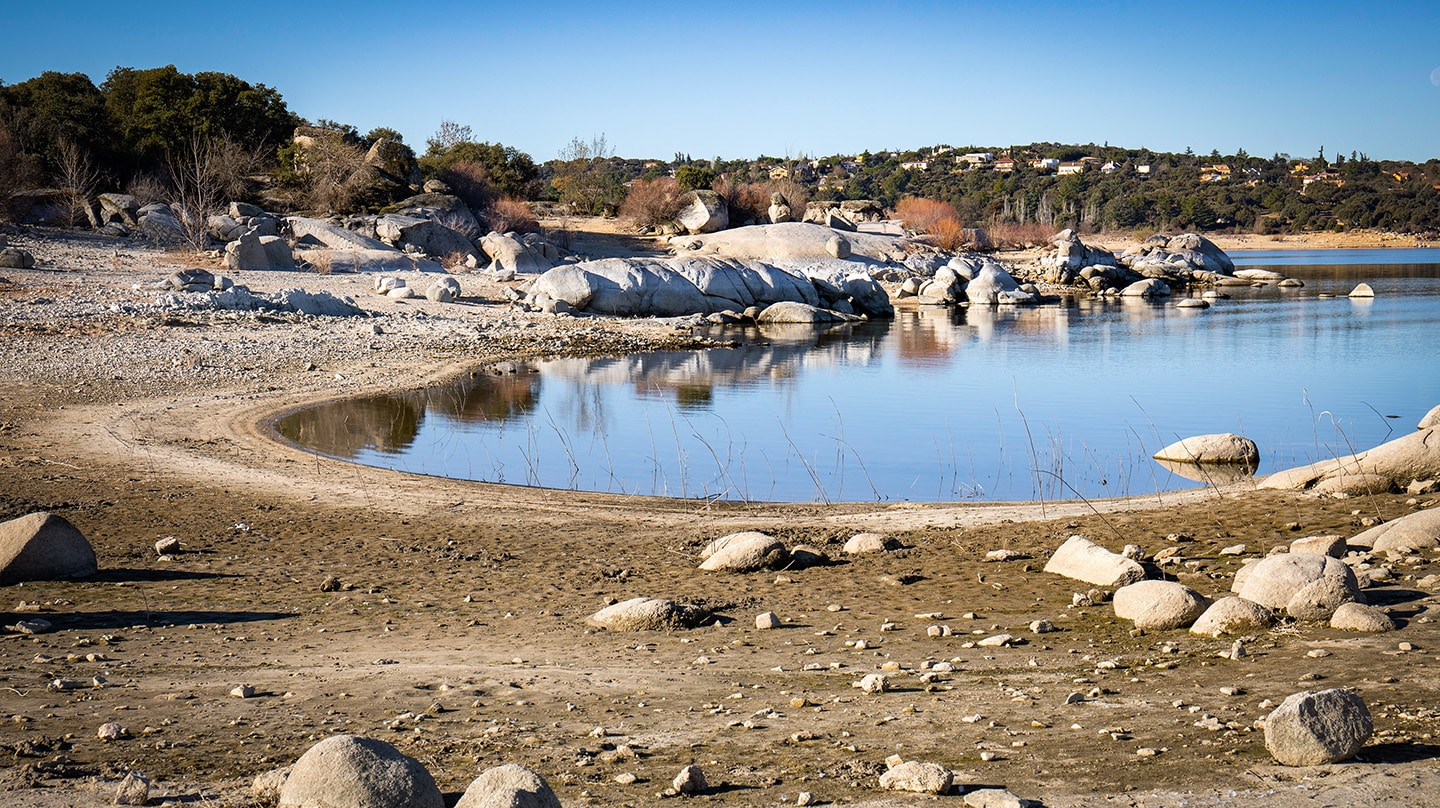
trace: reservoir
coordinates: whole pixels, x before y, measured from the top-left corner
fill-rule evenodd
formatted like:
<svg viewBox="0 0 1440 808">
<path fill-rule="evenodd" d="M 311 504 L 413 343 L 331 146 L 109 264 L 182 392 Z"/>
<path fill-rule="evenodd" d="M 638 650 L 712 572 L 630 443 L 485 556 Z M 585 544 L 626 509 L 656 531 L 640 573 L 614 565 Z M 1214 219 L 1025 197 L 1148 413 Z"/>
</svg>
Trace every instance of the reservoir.
<svg viewBox="0 0 1440 808">
<path fill-rule="evenodd" d="M 1234 252 L 1237 268 L 1264 267 L 1305 282 L 1301 288 L 1229 287 L 1209 310 L 1175 308 L 1175 298 L 1154 301 L 1073 299 L 1035 307 L 901 308 L 894 320 L 823 330 L 806 327 L 716 329 L 734 347 L 610 358 L 545 360 L 477 370 L 441 387 L 327 404 L 290 414 L 275 424 L 281 435 L 306 449 L 363 464 L 441 477 L 628 494 L 755 501 L 1027 501 L 1136 495 L 1200 486 L 1149 459 L 1162 446 L 1192 435 L 1234 431 L 1258 442 L 1261 474 L 1358 451 L 1407 433 L 1440 398 L 1440 249 Z M 1375 288 L 1374 298 L 1346 297 L 1360 281 Z"/>
</svg>

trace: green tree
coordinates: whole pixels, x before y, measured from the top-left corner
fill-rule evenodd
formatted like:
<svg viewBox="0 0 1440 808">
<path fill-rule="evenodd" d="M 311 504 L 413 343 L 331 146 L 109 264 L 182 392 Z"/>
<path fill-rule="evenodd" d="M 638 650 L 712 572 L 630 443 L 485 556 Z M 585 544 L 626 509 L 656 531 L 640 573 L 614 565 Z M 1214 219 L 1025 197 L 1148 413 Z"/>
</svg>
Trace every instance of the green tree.
<svg viewBox="0 0 1440 808">
<path fill-rule="evenodd" d="M 0 87 L 0 119 L 5 123 L 16 150 L 39 171 L 48 174 L 57 171 L 63 143 L 69 142 L 102 164 L 114 161 L 116 143 L 102 93 L 85 74 L 48 71 L 36 77 L 14 85 Z"/>
<path fill-rule="evenodd" d="M 711 168 L 692 165 L 684 165 L 676 170 L 675 179 L 681 191 L 708 189 L 714 184 L 716 177 L 715 173 Z"/>
</svg>

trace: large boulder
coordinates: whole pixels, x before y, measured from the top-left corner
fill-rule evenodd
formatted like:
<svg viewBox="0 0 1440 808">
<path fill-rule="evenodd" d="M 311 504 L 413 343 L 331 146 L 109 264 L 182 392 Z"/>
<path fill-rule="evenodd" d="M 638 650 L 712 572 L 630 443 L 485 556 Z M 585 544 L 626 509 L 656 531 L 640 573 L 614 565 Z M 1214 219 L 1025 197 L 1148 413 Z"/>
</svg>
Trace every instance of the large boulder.
<svg viewBox="0 0 1440 808">
<path fill-rule="evenodd" d="M 694 628 L 710 616 L 710 611 L 692 604 L 680 604 L 664 599 L 637 597 L 603 608 L 588 619 L 592 625 L 614 631 L 664 631 Z"/>
<path fill-rule="evenodd" d="M 396 214 L 386 214 L 376 221 L 376 231 L 381 239 L 397 246 L 408 245 L 430 256 L 440 258 L 452 257 L 462 260 L 466 257 L 479 259 L 474 246 L 464 235 L 432 219 Z"/>
<path fill-rule="evenodd" d="M 1152 455 L 1153 459 L 1177 462 L 1238 464 L 1259 464 L 1259 449 L 1253 440 L 1229 433 L 1222 433 L 1189 437 L 1169 445 Z"/>
<path fill-rule="evenodd" d="M 105 223 L 118 222 L 132 228 L 138 227 L 138 214 L 141 207 L 139 199 L 132 195 L 119 193 L 108 193 L 97 196 L 100 207 L 100 219 Z"/>
<path fill-rule="evenodd" d="M 481 238 L 481 246 L 485 253 L 492 261 L 488 268 L 491 272 L 508 270 L 520 273 L 540 273 L 555 267 L 555 262 L 547 258 L 544 253 L 527 244 L 513 233 L 500 233 L 492 232 Z"/>
<path fill-rule="evenodd" d="M 1138 629 L 1161 631 L 1170 630 L 1189 626 L 1205 612 L 1210 603 L 1205 597 L 1189 587 L 1170 581 L 1151 580 L 1137 582 L 1117 589 L 1114 594 L 1113 605 L 1117 618 L 1132 620 Z"/>
<path fill-rule="evenodd" d="M 675 219 L 692 234 L 714 233 L 726 229 L 729 225 L 728 208 L 723 198 L 712 190 L 694 190 L 683 194 L 680 201 L 682 209 Z"/>
<path fill-rule="evenodd" d="M 1413 513 L 1368 529 L 1349 539 L 1348 544 L 1381 552 L 1393 550 L 1423 550 L 1440 546 L 1440 508 L 1433 508 Z"/>
<path fill-rule="evenodd" d="M 1121 297 L 1130 297 L 1149 298 L 1169 296 L 1171 292 L 1170 288 L 1164 281 L 1157 278 L 1149 278 L 1132 283 L 1120 291 Z"/>
<path fill-rule="evenodd" d="M 1426 413 L 1417 424 L 1417 429 L 1424 430 L 1436 426 L 1440 426 L 1440 405 L 1437 405 Z"/>
<path fill-rule="evenodd" d="M 1104 266 L 1114 267 L 1117 263 L 1114 255 L 1110 251 L 1085 245 L 1073 230 L 1067 229 L 1057 234 L 1052 243 L 1056 251 L 1041 258 L 1040 263 L 1047 271 L 1044 278 L 1047 282 L 1060 283 L 1071 283 L 1079 276 L 1079 271 L 1087 267 Z"/>
<path fill-rule="evenodd" d="M 745 532 L 725 536 L 711 543 L 701 553 L 702 562 L 698 569 L 709 571 L 749 572 L 782 567 L 789 562 L 789 552 L 780 540 L 767 534 L 756 532 Z"/>
<path fill-rule="evenodd" d="M 1020 291 L 1018 282 L 999 264 L 993 261 L 986 260 L 982 264 L 976 274 L 966 285 L 964 290 L 967 300 L 973 305 L 996 305 L 1008 303 L 1020 303 L 1035 302 L 1035 298 L 1027 293 Z"/>
<path fill-rule="evenodd" d="M 1104 587 L 1122 587 L 1145 579 L 1145 568 L 1134 560 L 1112 552 L 1079 535 L 1071 535 L 1054 553 L 1044 567 L 1045 572 L 1052 573 Z"/>
<path fill-rule="evenodd" d="M 669 241 L 678 252 L 741 259 L 751 259 L 789 268 L 791 262 L 823 261 L 833 257 L 828 245 L 830 240 L 837 237 L 835 230 L 818 223 L 787 222 L 777 224 L 742 227 L 705 235 L 676 236 Z M 843 237 L 849 244 L 851 260 L 883 262 L 904 260 L 915 243 L 903 237 L 868 233 L 846 233 Z"/>
<path fill-rule="evenodd" d="M 1211 241 L 1197 234 L 1187 233 L 1174 236 L 1155 235 L 1128 249 L 1119 258 L 1119 263 L 1147 275 L 1157 272 L 1172 274 L 1183 273 L 1193 275 L 1197 273 L 1225 276 L 1234 274 L 1235 266 L 1229 256 Z"/>
<path fill-rule="evenodd" d="M 1291 695 L 1266 717 L 1264 731 L 1266 747 L 1280 764 L 1290 766 L 1314 766 L 1342 761 L 1354 756 L 1371 736 L 1373 727 L 1370 711 L 1360 696 L 1341 689 L 1331 689 L 1320 691 L 1305 691 Z"/>
<path fill-rule="evenodd" d="M 1364 490 L 1371 490 L 1377 485 L 1404 490 L 1412 481 L 1440 479 L 1440 428 L 1432 426 L 1403 436 L 1371 449 L 1348 456 L 1324 461 L 1271 474 L 1260 483 L 1261 487 L 1278 489 L 1327 491 L 1346 490 L 1347 479 L 1352 479 Z"/>
<path fill-rule="evenodd" d="M 365 162 L 381 172 L 398 186 L 418 186 L 421 182 L 421 174 L 414 151 L 408 146 L 393 140 L 382 138 L 373 143 L 366 155 Z"/>
<path fill-rule="evenodd" d="M 389 744 L 379 740 L 348 735 L 335 735 L 318 742 L 302 755 L 294 765 L 280 793 L 278 808 L 444 808 L 444 800 L 432 777 L 418 761 L 401 753 Z"/>
<path fill-rule="evenodd" d="M 808 304 L 787 301 L 772 304 L 763 309 L 757 317 L 757 322 L 764 324 L 806 324 L 823 325 L 846 322 L 846 318 L 832 311 Z"/>
<path fill-rule="evenodd" d="M 284 220 L 297 245 L 301 247 L 318 247 L 336 250 L 357 250 L 398 251 L 381 241 L 353 231 L 329 221 L 297 216 L 291 216 Z"/>
<path fill-rule="evenodd" d="M 1286 610 L 1295 596 L 1308 586 L 1325 579 L 1350 595 L 1349 600 L 1357 600 L 1359 596 L 1358 582 L 1349 567 L 1339 560 L 1328 556 L 1306 553 L 1282 553 L 1266 557 L 1250 567 L 1243 580 L 1237 575 L 1238 588 L 1237 593 L 1240 597 L 1278 611 Z"/>
<path fill-rule="evenodd" d="M 543 777 L 523 765 L 515 764 L 506 764 L 486 769 L 468 787 L 454 808 L 561 808 L 560 801 Z"/>
<path fill-rule="evenodd" d="M 96 556 L 90 543 L 79 530 L 63 517 L 49 512 L 38 512 L 0 523 L 0 586 L 30 581 L 66 579 L 91 575 L 98 571 Z"/>
<path fill-rule="evenodd" d="M 1191 633 L 1216 637 L 1223 635 L 1238 635 L 1262 631 L 1270 627 L 1275 621 L 1274 612 L 1269 608 L 1237 596 L 1228 596 L 1216 600 L 1196 619 L 1189 629 Z"/>
</svg>

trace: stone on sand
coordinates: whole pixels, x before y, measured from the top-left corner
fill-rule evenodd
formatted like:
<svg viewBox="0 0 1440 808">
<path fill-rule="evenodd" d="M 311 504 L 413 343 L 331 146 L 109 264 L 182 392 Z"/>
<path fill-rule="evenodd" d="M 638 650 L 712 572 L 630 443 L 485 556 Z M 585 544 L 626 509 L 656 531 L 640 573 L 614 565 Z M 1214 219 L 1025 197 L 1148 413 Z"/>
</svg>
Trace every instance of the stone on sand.
<svg viewBox="0 0 1440 808">
<path fill-rule="evenodd" d="M 1379 608 L 1354 602 L 1346 602 L 1337 607 L 1330 618 L 1330 627 L 1338 630 L 1381 633 L 1395 630 L 1397 626 L 1391 617 Z"/>
<path fill-rule="evenodd" d="M 1132 620 L 1137 629 L 1163 631 L 1185 627 L 1190 625 L 1205 612 L 1210 603 L 1205 597 L 1189 587 L 1176 582 L 1153 580 L 1139 582 L 1116 589 L 1113 600 L 1116 617 Z"/>
<path fill-rule="evenodd" d="M 349 735 L 335 735 L 316 743 L 297 760 L 280 793 L 278 808 L 440 808 L 444 808 L 444 800 L 431 775 L 418 761 L 401 753 L 391 745 L 379 740 Z"/>
<path fill-rule="evenodd" d="M 679 604 L 666 599 L 636 597 L 601 609 L 588 619 L 592 625 L 614 631 L 663 631 L 693 628 L 710 616 L 708 610 L 692 604 Z"/>
<path fill-rule="evenodd" d="M 562 808 L 558 798 L 543 777 L 525 766 L 511 763 L 489 768 L 480 774 L 469 786 L 454 808 Z"/>
<path fill-rule="evenodd" d="M 766 534 L 752 531 L 725 536 L 708 545 L 701 553 L 702 562 L 698 569 L 709 571 L 750 572 L 766 569 L 774 569 L 785 565 L 789 559 L 789 552 L 780 540 Z"/>
<path fill-rule="evenodd" d="M 1264 731 L 1266 747 L 1279 763 L 1289 766 L 1314 766 L 1342 761 L 1354 756 L 1374 731 L 1370 712 L 1360 696 L 1341 689 L 1330 689 L 1321 691 L 1305 691 L 1291 695 L 1265 719 Z"/>
<path fill-rule="evenodd" d="M 89 542 L 75 526 L 59 515 L 42 511 L 0 523 L 0 586 L 28 581 L 55 580 L 88 576 L 99 571 L 95 553 Z"/>
<path fill-rule="evenodd" d="M 894 538 L 871 532 L 863 532 L 854 535 L 844 543 L 843 550 L 846 554 L 853 555 L 880 552 L 887 552 L 901 549 L 901 543 Z"/>
<path fill-rule="evenodd" d="M 1080 535 L 1072 535 L 1057 549 L 1044 567 L 1044 571 L 1104 587 L 1121 587 L 1145 578 L 1145 569 L 1140 563 L 1108 550 Z"/>
<path fill-rule="evenodd" d="M 880 775 L 879 782 L 882 789 L 931 794 L 943 794 L 948 792 L 953 784 L 953 775 L 950 769 L 935 763 L 919 761 L 906 761 L 889 769 Z"/>
<path fill-rule="evenodd" d="M 1190 628 L 1191 633 L 1213 636 L 1245 634 L 1266 629 L 1274 623 L 1275 617 L 1273 611 L 1269 608 L 1237 596 L 1227 596 L 1217 600 L 1197 618 Z"/>
</svg>

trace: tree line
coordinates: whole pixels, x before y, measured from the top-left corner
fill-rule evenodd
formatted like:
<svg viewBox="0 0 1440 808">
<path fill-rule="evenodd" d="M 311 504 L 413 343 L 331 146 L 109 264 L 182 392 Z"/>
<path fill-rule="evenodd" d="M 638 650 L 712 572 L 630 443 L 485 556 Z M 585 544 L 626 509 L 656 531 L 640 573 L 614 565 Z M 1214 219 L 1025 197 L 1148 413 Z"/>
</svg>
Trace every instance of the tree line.
<svg viewBox="0 0 1440 808">
<path fill-rule="evenodd" d="M 116 67 L 98 86 L 84 73 L 47 72 L 16 84 L 0 84 L 0 207 L 31 189 L 51 189 L 79 200 L 105 190 L 127 190 L 157 200 L 197 173 L 193 162 L 203 155 L 223 194 L 289 208 L 341 213 L 378 209 L 436 179 L 478 210 L 494 208 L 503 200 L 554 201 L 582 214 L 614 214 L 637 187 L 714 188 L 755 216 L 768 204 L 759 191 L 781 189 L 795 200 L 875 199 L 892 208 L 908 197 L 949 203 L 965 225 L 985 227 L 1008 223 L 1101 230 L 1195 230 L 1273 233 L 1366 227 L 1423 234 L 1440 228 L 1440 159 L 1421 163 L 1373 159 L 1360 152 L 1298 159 L 1283 155 L 1169 153 L 1091 144 L 1036 143 L 1006 147 L 930 147 L 907 151 L 807 158 L 697 159 L 678 151 L 671 159 L 620 158 L 603 135 L 573 139 L 554 159 L 541 162 L 513 147 L 476 139 L 470 127 L 446 120 L 418 154 L 396 130 L 381 126 L 363 134 L 347 123 L 306 120 L 290 110 L 278 90 L 219 72 L 182 73 L 172 65 L 147 69 Z M 960 156 L 977 152 L 989 155 L 963 162 Z"/>
</svg>

